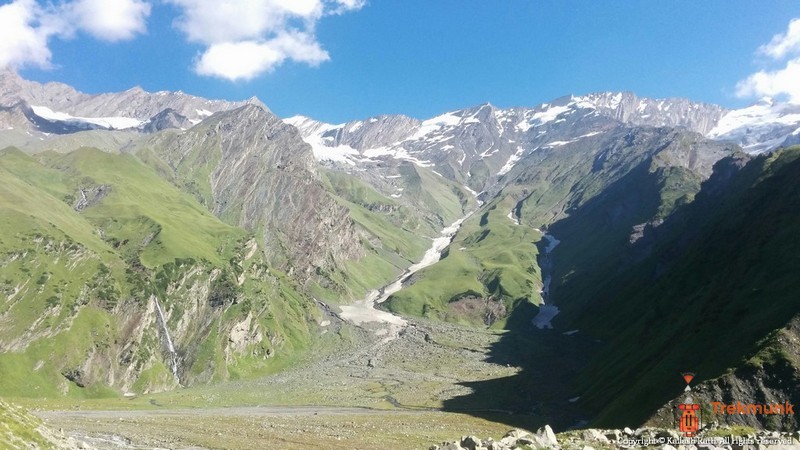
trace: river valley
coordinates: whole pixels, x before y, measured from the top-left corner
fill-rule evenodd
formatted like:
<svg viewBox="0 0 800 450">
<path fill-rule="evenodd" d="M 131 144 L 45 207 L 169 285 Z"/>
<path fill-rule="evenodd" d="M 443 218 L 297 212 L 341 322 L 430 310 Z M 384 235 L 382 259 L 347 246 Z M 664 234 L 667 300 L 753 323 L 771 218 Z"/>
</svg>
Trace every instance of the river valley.
<svg viewBox="0 0 800 450">
<path fill-rule="evenodd" d="M 573 399 L 578 396 L 565 382 L 584 359 L 581 355 L 592 345 L 579 335 L 554 329 L 550 321 L 559 310 L 553 305 L 521 308 L 513 314 L 527 315 L 525 330 L 499 331 L 401 317 L 375 308 L 415 272 L 437 262 L 462 222 L 463 218 L 443 230 L 419 262 L 411 266 L 397 280 L 352 305 L 342 305 L 340 314 L 326 308 L 325 329 L 313 351 L 298 365 L 265 378 L 186 388 L 164 393 L 117 400 L 84 402 L 71 411 L 50 411 L 40 413 L 47 422 L 79 440 L 105 448 L 248 448 L 247 439 L 259 439 L 288 448 L 373 448 L 379 443 L 394 443 L 400 448 L 425 448 L 466 428 L 500 435 L 513 425 L 534 429 L 547 421 L 562 431 L 583 418 Z M 545 233 L 543 265 L 559 241 Z"/>
</svg>

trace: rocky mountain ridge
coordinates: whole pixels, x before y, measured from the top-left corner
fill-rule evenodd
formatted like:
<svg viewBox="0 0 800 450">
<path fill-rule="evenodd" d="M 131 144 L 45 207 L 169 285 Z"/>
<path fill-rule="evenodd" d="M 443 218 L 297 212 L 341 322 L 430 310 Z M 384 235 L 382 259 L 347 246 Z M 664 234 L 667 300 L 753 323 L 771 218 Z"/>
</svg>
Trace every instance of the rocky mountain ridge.
<svg viewBox="0 0 800 450">
<path fill-rule="evenodd" d="M 221 100 L 210 100 L 180 92 L 161 91 L 150 93 L 137 86 L 123 92 L 92 95 L 83 93 L 63 83 L 51 82 L 43 84 L 26 80 L 10 69 L 0 71 L 0 107 L 4 108 L 0 117 L 0 129 L 20 129 L 34 133 L 50 133 L 63 134 L 92 129 L 107 129 L 111 130 L 130 129 L 152 131 L 175 127 L 183 128 L 197 123 L 216 112 L 229 110 L 248 104 L 255 104 L 267 109 L 256 97 L 243 102 L 232 102 Z M 28 123 L 21 119 L 20 114 L 26 118 Z"/>
<path fill-rule="evenodd" d="M 368 161 L 392 159 L 405 160 L 434 168 L 440 173 L 479 191 L 489 186 L 495 178 L 505 175 L 521 159 L 540 148 L 557 147 L 584 137 L 598 134 L 617 126 L 644 126 L 682 128 L 721 141 L 733 141 L 752 153 L 761 153 L 789 143 L 800 134 L 800 118 L 794 105 L 773 103 L 737 110 L 727 110 L 719 106 L 677 98 L 665 99 L 642 98 L 628 92 L 606 92 L 579 96 L 566 96 L 532 108 L 513 108 L 503 109 L 487 104 L 450 112 L 423 121 L 403 116 L 382 116 L 336 125 L 319 122 L 303 116 L 290 117 L 284 121 L 299 128 L 304 138 L 312 147 L 318 160 L 356 166 Z"/>
<path fill-rule="evenodd" d="M 82 395 L 84 391 L 152 392 L 252 375 L 300 357 L 320 330 L 315 323 L 320 311 L 311 297 L 343 304 L 391 281 L 426 250 L 426 235 L 437 235 L 440 223 L 452 222 L 470 202 L 469 194 L 422 168 L 400 166 L 386 183 L 420 201 L 414 210 L 345 174 L 330 173 L 320 167 L 294 127 L 285 124 L 260 104 L 214 104 L 227 110 L 207 115 L 187 129 L 174 128 L 189 119 L 169 107 L 183 95 L 132 93 L 153 104 L 166 129 L 82 130 L 69 119 L 25 121 L 39 109 L 22 101 L 4 111 L 39 131 L 3 130 L 28 136 L 30 144 L 0 150 L 2 228 L 0 294 L 0 359 L 10 368 L 2 395 L 17 395 L 34 390 L 45 396 Z M 64 85 L 40 85 L 11 78 L 12 94 L 37 100 L 43 95 L 75 92 Z M 80 94 L 77 104 L 92 108 L 98 99 Z M 42 129 L 59 125 L 63 134 L 47 134 Z M 136 99 L 124 92 L 120 98 L 135 103 Z"/>
</svg>

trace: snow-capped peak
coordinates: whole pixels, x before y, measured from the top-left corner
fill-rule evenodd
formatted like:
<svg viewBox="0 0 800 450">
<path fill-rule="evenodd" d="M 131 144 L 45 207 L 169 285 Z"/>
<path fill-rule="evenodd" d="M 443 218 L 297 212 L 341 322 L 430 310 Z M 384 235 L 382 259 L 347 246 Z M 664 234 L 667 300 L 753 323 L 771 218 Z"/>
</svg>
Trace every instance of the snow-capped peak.
<svg viewBox="0 0 800 450">
<path fill-rule="evenodd" d="M 739 143 L 749 153 L 762 153 L 773 149 L 781 145 L 800 128 L 800 105 L 795 105 L 777 102 L 771 98 L 765 97 L 754 104 L 745 108 L 731 111 L 722 117 L 714 128 L 706 135 L 712 139 L 733 141 Z"/>
</svg>

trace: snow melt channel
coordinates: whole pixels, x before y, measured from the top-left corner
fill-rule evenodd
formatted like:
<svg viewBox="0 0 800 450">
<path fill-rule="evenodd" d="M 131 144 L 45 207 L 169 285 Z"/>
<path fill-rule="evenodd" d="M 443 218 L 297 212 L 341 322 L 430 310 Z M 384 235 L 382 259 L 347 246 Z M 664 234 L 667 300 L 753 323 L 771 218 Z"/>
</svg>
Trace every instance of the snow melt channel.
<svg viewBox="0 0 800 450">
<path fill-rule="evenodd" d="M 542 288 L 540 292 L 542 299 L 542 303 L 539 308 L 539 312 L 532 320 L 533 325 L 538 329 L 552 329 L 551 320 L 560 312 L 557 306 L 547 304 L 549 301 L 550 287 L 552 280 L 552 260 L 551 253 L 561 242 L 550 234 L 544 233 L 543 238 L 547 241 L 547 245 L 544 250 L 544 255 L 541 265 L 543 280 Z"/>
<path fill-rule="evenodd" d="M 427 250 L 419 262 L 410 266 L 403 274 L 392 283 L 379 290 L 373 290 L 362 300 L 358 301 L 351 305 L 340 305 L 341 317 L 357 325 L 369 322 L 381 322 L 402 327 L 408 324 L 404 319 L 388 312 L 375 309 L 375 304 L 384 302 L 393 294 L 402 289 L 403 283 L 415 273 L 438 262 L 444 249 L 448 246 L 463 222 L 469 214 L 442 230 L 439 237 L 433 239 L 431 247 Z"/>
</svg>

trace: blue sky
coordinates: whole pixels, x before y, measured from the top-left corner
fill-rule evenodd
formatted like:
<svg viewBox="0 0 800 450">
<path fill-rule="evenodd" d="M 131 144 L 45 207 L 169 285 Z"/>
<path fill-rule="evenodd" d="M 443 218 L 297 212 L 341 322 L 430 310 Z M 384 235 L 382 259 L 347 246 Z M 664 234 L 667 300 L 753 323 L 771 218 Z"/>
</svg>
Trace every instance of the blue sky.
<svg viewBox="0 0 800 450">
<path fill-rule="evenodd" d="M 0 27 L 8 5 L 35 11 L 16 35 L 0 37 L 13 42 L 0 47 L 0 64 L 16 66 L 24 77 L 40 81 L 62 81 L 90 93 L 124 90 L 137 84 L 150 91 L 179 90 L 206 97 L 236 100 L 257 96 L 281 117 L 301 114 L 334 123 L 386 113 L 400 113 L 423 119 L 458 108 L 489 102 L 501 107 L 532 106 L 566 94 L 625 89 L 649 97 L 679 96 L 734 107 L 745 106 L 761 94 L 792 95 L 790 64 L 800 61 L 800 41 L 794 43 L 791 20 L 800 17 L 799 0 L 742 1 L 732 0 L 679 1 L 369 0 L 256 0 L 227 1 L 193 0 L 65 0 L 55 6 L 30 0 L 0 2 Z M 13 54 L 14 38 L 32 30 L 27 52 Z M 771 57 L 765 46 L 782 33 L 789 46 Z M 227 12 L 218 8 L 224 2 L 232 5 Z M 766 79 L 750 78 L 760 71 Z"/>
</svg>

